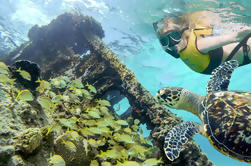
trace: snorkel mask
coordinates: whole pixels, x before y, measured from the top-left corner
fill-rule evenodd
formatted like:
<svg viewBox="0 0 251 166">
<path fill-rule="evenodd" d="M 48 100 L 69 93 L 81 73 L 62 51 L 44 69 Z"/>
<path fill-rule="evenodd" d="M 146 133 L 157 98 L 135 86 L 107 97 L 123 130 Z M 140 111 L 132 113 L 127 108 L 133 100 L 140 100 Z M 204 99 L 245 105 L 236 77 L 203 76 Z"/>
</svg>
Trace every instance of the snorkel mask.
<svg viewBox="0 0 251 166">
<path fill-rule="evenodd" d="M 163 49 L 168 53 L 174 57 L 177 58 L 181 57 L 180 56 L 177 52 L 177 51 L 176 47 L 173 46 L 177 45 L 182 39 L 182 35 L 185 30 L 189 29 L 188 27 L 184 28 L 181 30 L 175 30 L 167 31 L 166 33 L 162 34 L 159 33 L 159 29 L 161 29 L 158 27 L 159 21 L 158 22 L 154 22 L 153 25 L 154 29 L 157 34 L 157 38 L 158 37 Z"/>
</svg>

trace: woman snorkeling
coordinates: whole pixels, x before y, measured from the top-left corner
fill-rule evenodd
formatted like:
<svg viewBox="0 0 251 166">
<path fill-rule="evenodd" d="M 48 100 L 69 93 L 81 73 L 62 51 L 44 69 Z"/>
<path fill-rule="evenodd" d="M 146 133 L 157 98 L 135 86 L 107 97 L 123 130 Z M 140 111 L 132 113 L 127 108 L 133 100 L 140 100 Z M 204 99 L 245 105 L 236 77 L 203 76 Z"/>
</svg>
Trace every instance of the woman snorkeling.
<svg viewBox="0 0 251 166">
<path fill-rule="evenodd" d="M 251 33 L 251 28 L 243 25 L 237 31 L 233 32 L 226 33 L 219 35 L 214 35 L 214 27 L 223 25 L 220 18 L 215 14 L 210 12 L 204 11 L 199 12 L 187 13 L 176 16 L 168 17 L 164 19 L 157 22 L 153 23 L 154 28 L 156 32 L 163 49 L 168 53 L 174 57 L 179 58 L 188 66 L 193 70 L 200 73 L 207 74 L 211 74 L 212 70 L 214 69 L 226 61 L 233 59 L 237 60 L 241 66 L 246 64 L 251 63 L 251 53 L 249 53 L 251 45 L 251 40 L 249 40 Z"/>
</svg>

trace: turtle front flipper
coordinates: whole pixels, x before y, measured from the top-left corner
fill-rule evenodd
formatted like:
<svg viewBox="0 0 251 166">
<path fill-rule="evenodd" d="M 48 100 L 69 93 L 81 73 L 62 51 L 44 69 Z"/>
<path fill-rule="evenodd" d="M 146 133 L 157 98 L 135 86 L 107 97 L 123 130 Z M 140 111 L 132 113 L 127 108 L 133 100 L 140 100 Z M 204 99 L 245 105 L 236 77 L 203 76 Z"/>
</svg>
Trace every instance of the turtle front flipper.
<svg viewBox="0 0 251 166">
<path fill-rule="evenodd" d="M 218 91 L 227 91 L 228 89 L 229 81 L 231 77 L 232 73 L 238 66 L 238 61 L 234 60 L 230 60 L 232 61 L 228 61 L 222 64 L 214 70 L 213 71 L 209 81 L 207 85 L 207 93 Z"/>
<path fill-rule="evenodd" d="M 177 158 L 178 158 L 183 145 L 185 145 L 189 139 L 190 138 L 195 134 L 196 134 L 200 133 L 201 125 L 197 123 L 193 122 L 184 122 L 177 125 L 171 130 L 168 132 L 165 138 L 164 149 L 166 155 L 168 159 L 172 161 Z"/>
</svg>

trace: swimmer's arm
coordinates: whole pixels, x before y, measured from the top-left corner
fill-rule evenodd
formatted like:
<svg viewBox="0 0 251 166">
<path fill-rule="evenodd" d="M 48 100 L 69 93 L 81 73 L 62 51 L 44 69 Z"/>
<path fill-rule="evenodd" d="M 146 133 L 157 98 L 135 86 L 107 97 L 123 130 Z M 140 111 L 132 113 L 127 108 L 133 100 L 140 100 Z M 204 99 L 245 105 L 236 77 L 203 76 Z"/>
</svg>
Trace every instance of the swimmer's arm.
<svg viewBox="0 0 251 166">
<path fill-rule="evenodd" d="M 198 48 L 200 52 L 204 53 L 208 53 L 210 51 L 221 47 L 229 44 L 237 42 L 236 37 L 236 35 L 234 34 L 228 34 L 230 35 L 217 36 L 213 36 L 202 38 L 197 40 L 197 48 Z"/>
<path fill-rule="evenodd" d="M 198 49 L 203 53 L 207 53 L 212 50 L 216 49 L 229 44 L 239 42 L 249 34 L 251 33 L 251 28 L 249 27 L 245 28 L 244 27 L 241 31 L 237 32 L 233 32 L 233 33 L 220 36 L 210 36 L 203 38 L 198 39 L 197 44 Z"/>
</svg>

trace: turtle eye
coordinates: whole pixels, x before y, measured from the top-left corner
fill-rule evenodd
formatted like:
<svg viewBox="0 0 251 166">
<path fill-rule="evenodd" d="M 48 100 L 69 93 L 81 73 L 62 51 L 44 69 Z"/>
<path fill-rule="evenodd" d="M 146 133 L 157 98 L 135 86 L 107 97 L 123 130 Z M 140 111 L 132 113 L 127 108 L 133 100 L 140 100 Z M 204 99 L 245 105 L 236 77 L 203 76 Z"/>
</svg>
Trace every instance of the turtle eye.
<svg viewBox="0 0 251 166">
<path fill-rule="evenodd" d="M 166 93 L 162 94 L 161 97 L 162 99 L 166 99 L 167 97 Z"/>
</svg>

